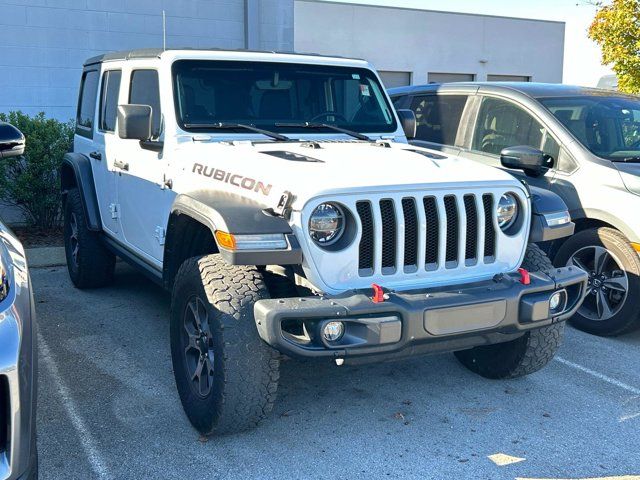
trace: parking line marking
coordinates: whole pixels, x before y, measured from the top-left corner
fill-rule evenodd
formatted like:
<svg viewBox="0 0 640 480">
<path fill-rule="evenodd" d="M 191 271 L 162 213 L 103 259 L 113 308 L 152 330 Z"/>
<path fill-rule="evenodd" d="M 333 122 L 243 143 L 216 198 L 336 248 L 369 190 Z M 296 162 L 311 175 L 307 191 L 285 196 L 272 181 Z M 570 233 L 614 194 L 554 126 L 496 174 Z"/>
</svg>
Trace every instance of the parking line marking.
<svg viewBox="0 0 640 480">
<path fill-rule="evenodd" d="M 74 427 L 79 435 L 81 443 L 92 469 L 98 478 L 106 480 L 110 478 L 108 471 L 90 432 L 84 422 L 78 411 L 75 403 L 59 372 L 59 369 L 55 361 L 47 344 L 39 331 L 37 334 L 40 354 L 57 386 L 58 393 L 62 400 L 62 403 Z"/>
<path fill-rule="evenodd" d="M 601 380 L 625 390 L 636 395 L 640 395 L 640 389 L 632 386 L 601 373 L 590 369 L 581 365 L 572 362 L 565 359 L 561 357 L 556 356 L 555 360 L 565 365 L 583 372 Z"/>
</svg>

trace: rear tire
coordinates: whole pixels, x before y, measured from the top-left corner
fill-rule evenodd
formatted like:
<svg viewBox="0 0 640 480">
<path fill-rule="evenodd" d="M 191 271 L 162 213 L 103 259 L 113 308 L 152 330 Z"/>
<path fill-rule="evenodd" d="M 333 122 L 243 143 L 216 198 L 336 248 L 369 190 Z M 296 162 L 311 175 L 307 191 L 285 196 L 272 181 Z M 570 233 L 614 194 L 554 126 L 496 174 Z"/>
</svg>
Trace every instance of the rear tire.
<svg viewBox="0 0 640 480">
<path fill-rule="evenodd" d="M 64 234 L 65 251 L 69 275 L 74 285 L 80 289 L 98 288 L 111 284 L 114 278 L 115 262 L 115 255 L 106 248 L 100 238 L 100 233 L 88 230 L 82 200 L 78 189 L 74 188 L 68 191 L 64 208 Z"/>
<path fill-rule="evenodd" d="M 193 426 L 204 435 L 235 433 L 253 427 L 271 411 L 276 397 L 279 375 L 278 354 L 260 339 L 254 320 L 253 308 L 256 301 L 269 297 L 262 275 L 254 266 L 229 266 L 217 254 L 185 260 L 176 275 L 171 302 L 171 346 L 173 366 L 177 388 L 186 414 Z"/>
<path fill-rule="evenodd" d="M 628 239 L 620 232 L 612 228 L 602 227 L 582 231 L 567 239 L 559 249 L 554 261 L 556 266 L 575 265 L 585 269 L 590 276 L 590 286 L 591 291 L 578 311 L 569 321 L 576 328 L 595 335 L 608 336 L 620 335 L 640 328 L 640 313 L 635 302 L 640 296 L 640 258 L 637 252 L 632 248 Z M 619 289 L 625 289 L 624 296 Z M 596 255 L 600 259 L 596 263 Z"/>
<path fill-rule="evenodd" d="M 476 347 L 468 350 L 460 351 L 454 353 L 457 359 L 466 367 L 473 372 L 490 379 L 506 379 L 515 378 L 531 374 L 541 369 L 551 361 L 561 344 L 564 330 L 564 322 L 528 331 L 517 339 L 503 343 Z M 536 245 L 529 244 L 521 267 L 531 272 L 549 270 L 554 267 L 546 254 Z"/>
</svg>

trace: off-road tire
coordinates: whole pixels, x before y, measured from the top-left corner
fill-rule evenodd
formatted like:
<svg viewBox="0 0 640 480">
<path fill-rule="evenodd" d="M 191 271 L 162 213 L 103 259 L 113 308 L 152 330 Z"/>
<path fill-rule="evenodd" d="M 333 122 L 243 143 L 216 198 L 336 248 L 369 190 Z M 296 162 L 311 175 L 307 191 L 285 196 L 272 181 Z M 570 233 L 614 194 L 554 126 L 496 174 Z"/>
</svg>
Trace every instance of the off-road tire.
<svg viewBox="0 0 640 480">
<path fill-rule="evenodd" d="M 73 284 L 80 289 L 99 288 L 113 283 L 116 257 L 105 247 L 100 238 L 100 234 L 88 229 L 81 197 L 77 188 L 68 191 L 64 207 L 64 226 L 63 230 L 65 249 L 68 271 Z M 74 256 L 75 246 L 72 246 L 72 224 L 74 217 L 76 229 L 75 239 L 78 253 Z"/>
<path fill-rule="evenodd" d="M 551 361 L 561 344 L 564 330 L 564 322 L 529 331 L 517 339 L 507 342 L 498 344 L 481 346 L 466 350 L 455 352 L 456 358 L 468 369 L 486 378 L 497 379 L 505 379 L 521 377 L 538 371 Z M 553 265 L 547 256 L 537 245 L 529 244 L 521 267 L 531 272 L 553 269 Z"/>
<path fill-rule="evenodd" d="M 571 325 L 583 331 L 600 336 L 615 336 L 624 334 L 640 328 L 640 312 L 637 307 L 636 299 L 640 298 L 640 258 L 638 254 L 631 246 L 629 240 L 616 229 L 605 227 L 582 230 L 566 240 L 558 250 L 554 260 L 555 266 L 565 266 L 574 253 L 587 246 L 598 246 L 603 247 L 614 254 L 617 259 L 622 263 L 621 268 L 626 273 L 628 280 L 627 298 L 619 311 L 610 318 L 605 320 L 594 320 L 577 313 L 569 320 Z"/>
<path fill-rule="evenodd" d="M 256 425 L 271 411 L 276 397 L 279 375 L 279 362 L 277 352 L 264 343 L 258 334 L 254 319 L 253 308 L 256 301 L 270 297 L 261 273 L 254 266 L 234 266 L 226 264 L 218 254 L 187 259 L 181 266 L 176 276 L 172 295 L 170 329 L 172 358 L 175 379 L 180 398 L 186 414 L 193 426 L 204 435 L 219 435 L 243 431 Z M 199 395 L 189 373 L 184 343 L 185 317 L 188 313 L 189 302 L 197 298 L 204 303 L 210 335 L 209 343 L 213 356 L 212 386 L 206 396 Z"/>
</svg>

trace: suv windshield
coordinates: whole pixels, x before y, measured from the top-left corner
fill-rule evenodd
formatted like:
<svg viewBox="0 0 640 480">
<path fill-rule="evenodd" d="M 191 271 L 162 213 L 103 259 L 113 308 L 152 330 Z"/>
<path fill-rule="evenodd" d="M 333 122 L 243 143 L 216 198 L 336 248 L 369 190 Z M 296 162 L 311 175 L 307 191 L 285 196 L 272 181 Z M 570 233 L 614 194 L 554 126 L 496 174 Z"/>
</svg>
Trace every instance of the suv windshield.
<svg viewBox="0 0 640 480">
<path fill-rule="evenodd" d="M 214 131 L 216 124 L 244 124 L 275 132 L 309 132 L 309 126 L 305 122 L 337 126 L 355 132 L 394 132 L 397 127 L 395 118 L 383 92 L 383 88 L 373 73 L 366 69 L 347 67 L 266 62 L 223 61 L 207 60 L 179 60 L 172 67 L 177 119 L 182 129 L 189 131 Z M 336 131 L 314 125 L 319 133 Z M 247 132 L 239 128 L 237 132 Z"/>
<path fill-rule="evenodd" d="M 630 97 L 605 95 L 601 96 L 586 96 L 566 98 L 552 98 L 540 99 L 541 103 L 552 112 L 555 117 L 568 128 L 573 135 L 589 150 L 600 157 L 615 161 L 621 161 L 640 157 L 640 100 Z"/>
</svg>

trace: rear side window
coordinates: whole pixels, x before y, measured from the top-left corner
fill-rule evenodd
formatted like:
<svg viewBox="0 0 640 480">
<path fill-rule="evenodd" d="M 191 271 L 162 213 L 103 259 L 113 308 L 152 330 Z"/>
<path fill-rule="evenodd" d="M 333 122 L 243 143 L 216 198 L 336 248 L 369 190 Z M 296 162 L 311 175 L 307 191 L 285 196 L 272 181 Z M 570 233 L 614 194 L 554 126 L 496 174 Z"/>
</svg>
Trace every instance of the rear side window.
<svg viewBox="0 0 640 480">
<path fill-rule="evenodd" d="M 161 121 L 162 115 L 160 101 L 158 72 L 154 70 L 136 70 L 132 72 L 130 88 L 129 103 L 134 104 L 147 105 L 152 108 L 152 138 L 159 138 L 161 131 Z"/>
<path fill-rule="evenodd" d="M 467 95 L 424 95 L 414 97 L 411 104 L 411 109 L 415 112 L 417 124 L 416 139 L 443 145 L 455 145 L 456 137 L 460 121 L 467 99 Z"/>
<path fill-rule="evenodd" d="M 76 124 L 76 133 L 83 136 L 91 138 L 93 130 L 97 95 L 98 83 L 99 76 L 97 70 L 90 70 L 83 73 L 81 82 L 80 95 L 77 113 Z"/>
<path fill-rule="evenodd" d="M 107 71 L 103 74 L 100 109 L 99 126 L 100 130 L 111 132 L 115 131 L 115 126 L 117 113 L 118 97 L 121 80 L 121 71 L 117 70 Z"/>
</svg>

